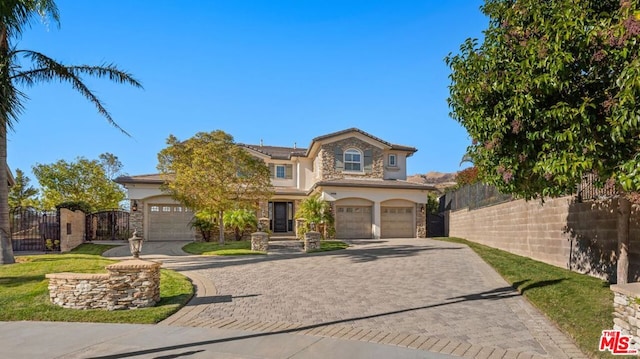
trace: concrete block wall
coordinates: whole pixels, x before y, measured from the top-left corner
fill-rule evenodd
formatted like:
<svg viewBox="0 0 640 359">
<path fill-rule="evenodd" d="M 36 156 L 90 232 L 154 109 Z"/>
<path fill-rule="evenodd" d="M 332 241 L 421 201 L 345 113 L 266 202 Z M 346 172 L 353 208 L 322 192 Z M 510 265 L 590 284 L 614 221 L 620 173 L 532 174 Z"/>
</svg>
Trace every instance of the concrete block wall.
<svg viewBox="0 0 640 359">
<path fill-rule="evenodd" d="M 86 214 L 80 210 L 72 211 L 65 208 L 60 208 L 60 248 L 61 252 L 67 252 L 73 249 L 83 243 L 86 233 Z"/>
<path fill-rule="evenodd" d="M 473 210 L 464 209 L 447 213 L 449 236 L 459 237 L 541 261 L 550 264 L 584 273 L 615 282 L 615 255 L 617 246 L 616 215 L 617 201 L 578 203 L 570 196 L 546 200 L 542 203 L 538 200 L 527 201 L 518 200 Z M 630 280 L 640 280 L 640 213 L 634 207 L 630 228 Z"/>
</svg>

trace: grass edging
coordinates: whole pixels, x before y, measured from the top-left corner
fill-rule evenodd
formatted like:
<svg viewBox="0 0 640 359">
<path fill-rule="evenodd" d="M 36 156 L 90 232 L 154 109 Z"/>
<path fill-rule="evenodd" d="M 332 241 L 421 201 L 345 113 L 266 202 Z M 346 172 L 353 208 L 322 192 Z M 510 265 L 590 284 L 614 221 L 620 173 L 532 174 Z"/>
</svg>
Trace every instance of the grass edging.
<svg viewBox="0 0 640 359">
<path fill-rule="evenodd" d="M 350 246 L 347 243 L 339 240 L 321 240 L 320 243 L 320 248 L 316 250 L 313 250 L 307 253 L 316 253 L 323 252 L 340 250 L 348 248 Z"/>
<path fill-rule="evenodd" d="M 242 255 L 265 255 L 267 252 L 251 251 L 251 240 L 242 240 L 240 241 L 227 241 L 222 245 L 216 242 L 192 242 L 182 247 L 182 250 L 188 253 L 198 255 L 217 255 L 221 256 Z"/>
<path fill-rule="evenodd" d="M 95 244 L 84 244 L 68 253 L 21 256 L 16 257 L 17 263 L 0 266 L 0 321 L 50 321 L 152 324 L 162 321 L 183 307 L 194 294 L 193 284 L 186 276 L 172 270 L 161 269 L 160 295 L 162 300 L 153 307 L 130 310 L 109 311 L 101 309 L 81 310 L 63 308 L 50 303 L 46 273 L 68 272 L 89 273 L 106 273 L 105 266 L 117 262 L 99 255 L 112 247 Z"/>
<path fill-rule="evenodd" d="M 516 289 L 533 305 L 543 313 L 563 331 L 573 339 L 581 350 L 591 356 L 601 358 L 611 358 L 613 355 L 597 350 L 602 330 L 613 328 L 613 293 L 609 288 L 608 282 L 587 275 L 574 272 L 521 256 L 459 238 L 447 237 L 434 239 L 445 241 L 464 244 L 470 247 L 475 252 L 510 284 Z"/>
</svg>

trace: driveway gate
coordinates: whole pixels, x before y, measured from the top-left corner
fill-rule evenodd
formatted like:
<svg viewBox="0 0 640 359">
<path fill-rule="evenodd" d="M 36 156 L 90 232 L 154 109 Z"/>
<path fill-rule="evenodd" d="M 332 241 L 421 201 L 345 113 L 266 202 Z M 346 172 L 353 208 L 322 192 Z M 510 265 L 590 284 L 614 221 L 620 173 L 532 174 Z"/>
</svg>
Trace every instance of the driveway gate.
<svg viewBox="0 0 640 359">
<path fill-rule="evenodd" d="M 126 240 L 130 237 L 129 228 L 129 212 L 114 209 L 112 210 L 105 210 L 86 215 L 86 241 L 99 240 Z"/>
<path fill-rule="evenodd" d="M 12 247 L 14 251 L 44 251 L 49 250 L 56 251 L 60 251 L 60 238 L 59 215 L 59 211 L 39 211 L 32 207 L 18 207 L 10 210 L 10 224 Z"/>
</svg>

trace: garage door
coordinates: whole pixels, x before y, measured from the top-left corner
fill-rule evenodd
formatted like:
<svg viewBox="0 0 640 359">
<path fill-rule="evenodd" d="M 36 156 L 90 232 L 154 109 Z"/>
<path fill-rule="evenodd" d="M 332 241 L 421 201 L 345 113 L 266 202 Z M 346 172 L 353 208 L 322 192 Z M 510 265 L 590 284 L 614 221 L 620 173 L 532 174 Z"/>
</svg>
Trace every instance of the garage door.
<svg viewBox="0 0 640 359">
<path fill-rule="evenodd" d="M 194 241 L 194 233 L 189 224 L 193 216 L 193 212 L 180 205 L 172 204 L 149 204 L 149 219 L 148 240 L 157 241 Z"/>
<path fill-rule="evenodd" d="M 413 207 L 381 207 L 381 238 L 411 238 L 415 237 L 414 232 L 414 220 Z"/>
<path fill-rule="evenodd" d="M 372 206 L 336 206 L 336 238 L 345 239 L 370 238 L 372 237 Z"/>
</svg>

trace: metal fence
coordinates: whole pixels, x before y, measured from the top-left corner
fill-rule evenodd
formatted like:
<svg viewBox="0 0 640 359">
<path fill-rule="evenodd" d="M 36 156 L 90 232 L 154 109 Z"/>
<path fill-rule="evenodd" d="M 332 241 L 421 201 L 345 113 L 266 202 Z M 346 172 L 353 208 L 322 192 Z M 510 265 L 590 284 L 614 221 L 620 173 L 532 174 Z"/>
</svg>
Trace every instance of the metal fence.
<svg viewBox="0 0 640 359">
<path fill-rule="evenodd" d="M 55 211 L 39 211 L 31 207 L 17 207 L 10 210 L 10 223 L 12 247 L 14 251 L 60 251 L 60 239 L 59 212 Z"/>
<path fill-rule="evenodd" d="M 514 197 L 510 194 L 504 194 L 498 191 L 496 187 L 479 183 L 467 185 L 457 190 L 447 193 L 440 197 L 440 212 L 448 211 L 449 210 L 454 211 L 466 208 L 469 209 L 474 209 L 511 201 Z"/>
<path fill-rule="evenodd" d="M 129 224 L 130 213 L 128 212 L 117 209 L 105 210 L 89 214 L 86 217 L 86 241 L 99 240 L 125 240 L 130 237 Z"/>
<path fill-rule="evenodd" d="M 618 193 L 614 184 L 605 182 L 604 183 L 598 180 L 597 176 L 592 174 L 584 175 L 581 182 L 578 186 L 576 196 L 578 202 L 585 202 L 608 199 L 617 195 Z"/>
</svg>

